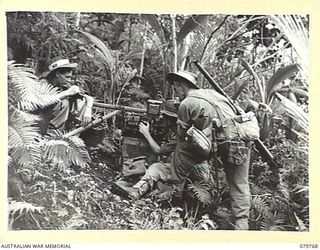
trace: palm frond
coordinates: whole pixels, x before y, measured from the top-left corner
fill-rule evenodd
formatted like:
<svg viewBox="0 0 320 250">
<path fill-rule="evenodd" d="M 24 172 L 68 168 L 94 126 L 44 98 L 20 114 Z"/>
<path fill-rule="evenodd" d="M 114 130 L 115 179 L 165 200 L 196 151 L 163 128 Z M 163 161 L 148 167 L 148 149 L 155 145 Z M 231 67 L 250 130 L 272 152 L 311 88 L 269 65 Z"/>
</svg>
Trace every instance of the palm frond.
<svg viewBox="0 0 320 250">
<path fill-rule="evenodd" d="M 277 85 L 290 77 L 299 70 L 297 64 L 293 64 L 279 69 L 270 79 L 267 83 L 266 86 L 266 94 L 267 100 L 266 99 L 267 104 L 269 102 L 271 98 L 271 94 L 273 90 L 277 87 Z"/>
<path fill-rule="evenodd" d="M 158 37 L 162 43 L 163 45 L 166 42 L 164 32 L 162 27 L 159 21 L 156 16 L 157 15 L 148 14 L 145 14 L 141 15 L 152 27 L 156 33 Z"/>
<path fill-rule="evenodd" d="M 257 74 L 254 70 L 250 65 L 248 65 L 250 64 L 243 59 L 241 61 L 242 66 L 243 66 L 254 78 L 258 88 L 261 100 L 265 103 L 266 102 L 266 98 L 265 85 L 264 87 L 263 82 L 261 82 Z"/>
<path fill-rule="evenodd" d="M 110 69 L 113 69 L 115 66 L 115 60 L 107 46 L 101 40 L 95 36 L 89 33 L 82 31 L 77 31 L 80 33 L 84 35 L 97 47 L 96 51 L 105 61 L 108 65 Z"/>
<path fill-rule="evenodd" d="M 186 36 L 191 32 L 203 24 L 205 24 L 207 20 L 208 16 L 206 15 L 192 15 L 189 19 L 188 18 L 179 31 L 179 32 L 177 35 L 177 44 L 181 43 Z"/>
<path fill-rule="evenodd" d="M 308 91 L 306 91 L 304 87 L 296 86 L 298 87 L 289 86 L 291 87 L 283 87 L 279 89 L 277 89 L 279 88 L 272 90 L 277 92 L 280 93 L 288 93 L 289 90 L 291 90 L 295 95 L 304 97 L 308 98 L 309 96 Z"/>
<path fill-rule="evenodd" d="M 192 50 L 190 50 L 190 52 L 192 56 L 195 60 L 200 60 L 203 50 L 205 46 L 206 40 L 205 32 L 203 29 L 199 28 L 199 29 L 194 30 L 192 37 Z M 204 65 L 205 65 L 205 59 L 202 59 L 201 63 Z M 212 52 L 214 54 L 211 50 L 210 52 L 210 56 Z M 209 48 L 208 50 L 210 50 Z"/>
<path fill-rule="evenodd" d="M 43 143 L 43 152 L 44 158 L 50 160 L 54 162 L 52 163 L 57 163 L 62 161 L 66 161 L 69 162 L 69 158 L 67 153 L 69 148 L 69 144 L 65 141 L 61 140 L 50 139 L 52 140 L 45 140 Z"/>
<path fill-rule="evenodd" d="M 240 94 L 250 82 L 248 81 L 246 81 L 242 83 L 237 89 L 232 97 L 233 100 L 236 100 Z"/>
<path fill-rule="evenodd" d="M 292 46 L 298 59 L 299 65 L 302 71 L 302 74 L 307 83 L 303 83 L 308 87 L 309 71 L 309 34 L 308 30 L 305 26 L 303 16 L 295 15 L 271 15 L 271 19 L 282 31 L 288 39 Z"/>
<path fill-rule="evenodd" d="M 162 42 L 158 36 L 157 34 L 147 27 L 145 27 L 140 24 L 137 25 L 144 28 L 143 29 L 147 30 L 148 31 L 147 34 L 146 39 L 150 39 L 152 42 L 152 43 L 158 50 L 162 59 L 164 59 L 163 51 L 164 49 L 168 44 L 166 41 Z"/>
<path fill-rule="evenodd" d="M 280 99 L 281 103 L 285 110 L 288 116 L 292 118 L 296 121 L 297 121 L 300 126 L 306 131 L 308 131 L 309 124 L 308 121 L 308 115 L 295 103 L 282 95 L 278 93 L 276 93 L 276 96 Z"/>
<path fill-rule="evenodd" d="M 194 194 L 200 202 L 206 205 L 210 204 L 211 202 L 211 197 L 207 183 L 201 181 L 199 182 L 196 181 L 196 182 L 188 184 L 188 189 L 194 193 Z"/>
</svg>

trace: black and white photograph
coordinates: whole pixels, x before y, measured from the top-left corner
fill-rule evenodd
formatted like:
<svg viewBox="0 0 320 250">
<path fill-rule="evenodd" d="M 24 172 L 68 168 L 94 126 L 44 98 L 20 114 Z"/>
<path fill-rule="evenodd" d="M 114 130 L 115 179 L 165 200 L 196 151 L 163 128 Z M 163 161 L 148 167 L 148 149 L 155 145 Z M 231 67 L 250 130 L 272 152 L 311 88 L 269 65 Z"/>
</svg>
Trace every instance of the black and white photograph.
<svg viewBox="0 0 320 250">
<path fill-rule="evenodd" d="M 310 14 L 242 14 L 198 14 L 87 12 L 28 11 L 6 11 L 8 143 L 7 182 L 7 231 L 34 230 L 222 230 L 309 232 L 311 222 L 309 204 L 309 30 Z"/>
</svg>

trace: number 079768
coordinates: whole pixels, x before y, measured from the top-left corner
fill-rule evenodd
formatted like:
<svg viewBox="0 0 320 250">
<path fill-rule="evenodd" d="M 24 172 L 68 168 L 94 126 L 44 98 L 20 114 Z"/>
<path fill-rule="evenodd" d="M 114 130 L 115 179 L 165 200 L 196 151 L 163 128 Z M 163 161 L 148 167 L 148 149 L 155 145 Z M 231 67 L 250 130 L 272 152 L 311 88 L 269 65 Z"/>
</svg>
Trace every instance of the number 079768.
<svg viewBox="0 0 320 250">
<path fill-rule="evenodd" d="M 301 244 L 298 246 L 302 249 L 314 249 L 318 248 L 318 244 Z"/>
</svg>

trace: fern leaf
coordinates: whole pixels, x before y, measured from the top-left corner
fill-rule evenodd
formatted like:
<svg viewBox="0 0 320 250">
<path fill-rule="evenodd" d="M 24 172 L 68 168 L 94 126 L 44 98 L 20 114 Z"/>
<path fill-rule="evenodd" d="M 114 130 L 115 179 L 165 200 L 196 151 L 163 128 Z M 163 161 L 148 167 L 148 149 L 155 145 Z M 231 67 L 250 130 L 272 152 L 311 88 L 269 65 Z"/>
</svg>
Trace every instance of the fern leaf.
<svg viewBox="0 0 320 250">
<path fill-rule="evenodd" d="M 12 201 L 9 205 L 9 213 L 13 213 L 12 214 L 13 217 L 17 212 L 19 216 L 21 214 L 24 212 L 26 213 L 31 212 L 36 212 L 41 213 L 44 211 L 44 207 L 40 206 L 36 206 L 32 204 L 26 202 L 18 201 Z"/>
<path fill-rule="evenodd" d="M 252 199 L 252 207 L 259 213 L 259 217 L 261 215 L 269 218 L 271 215 L 271 213 L 267 203 L 262 197 L 257 196 Z"/>
<path fill-rule="evenodd" d="M 232 216 L 232 215 L 231 211 L 226 208 L 222 207 L 219 207 L 216 213 L 217 216 L 223 219 L 225 220 L 223 221 L 230 221 Z"/>
<path fill-rule="evenodd" d="M 70 220 L 66 221 L 64 225 L 58 229 L 61 230 L 69 230 L 80 229 L 87 225 L 89 223 L 81 217 L 84 217 L 81 215 L 74 215 Z"/>
<path fill-rule="evenodd" d="M 301 231 L 307 231 L 307 228 L 302 220 L 298 217 L 296 213 L 294 211 L 294 215 L 296 220 L 298 224 L 298 230 Z"/>
<path fill-rule="evenodd" d="M 89 154 L 85 147 L 83 140 L 77 136 L 65 137 L 61 134 L 56 134 L 56 138 L 50 139 L 51 140 L 46 139 L 43 144 L 43 148 L 44 156 L 48 159 L 52 160 L 52 161 L 63 169 L 65 165 L 66 166 L 72 163 L 79 166 L 83 168 L 87 167 L 91 159 Z"/>
<path fill-rule="evenodd" d="M 198 200 L 202 203 L 207 205 L 211 203 L 211 197 L 207 183 L 201 181 L 199 182 L 196 181 L 195 183 L 188 184 L 188 189 L 194 193 Z"/>
<path fill-rule="evenodd" d="M 197 177 L 203 178 L 207 178 L 207 175 L 209 171 L 208 169 L 210 166 L 207 162 L 203 162 L 203 163 L 196 164 L 193 168 L 193 170 L 192 170 Z"/>
<path fill-rule="evenodd" d="M 35 122 L 32 115 L 29 115 L 21 111 L 16 110 L 9 116 L 8 133 L 8 141 L 9 153 L 14 161 L 23 166 L 26 166 L 32 163 L 36 164 L 40 162 L 41 150 L 37 142 L 35 141 L 40 141 L 40 135 L 37 128 L 33 126 Z"/>
<path fill-rule="evenodd" d="M 11 156 L 9 154 L 8 157 L 8 167 L 10 168 L 14 168 L 14 162 Z"/>
<path fill-rule="evenodd" d="M 279 215 L 273 214 L 272 215 L 268 217 L 264 217 L 262 221 L 260 229 L 264 231 L 284 231 L 285 229 L 283 226 L 284 220 L 279 218 Z"/>
<path fill-rule="evenodd" d="M 89 154 L 85 147 L 85 145 L 82 139 L 76 136 L 73 136 L 66 138 L 66 140 L 69 144 L 71 148 L 70 150 L 71 158 L 71 162 L 78 165 L 79 166 L 83 167 L 87 167 L 91 159 Z"/>
<path fill-rule="evenodd" d="M 21 66 L 17 64 L 8 64 L 8 88 L 13 90 L 15 98 L 15 102 L 20 105 L 22 109 L 29 110 L 29 111 L 34 110 L 40 107 L 48 106 L 57 102 L 60 100 L 58 94 L 58 89 L 52 86 L 45 81 L 39 81 L 37 77 L 31 72 L 31 69 Z"/>
<path fill-rule="evenodd" d="M 158 194 L 157 193 L 157 198 L 161 200 L 171 200 L 173 198 L 174 192 L 173 190 L 170 190 L 162 192 Z"/>
</svg>

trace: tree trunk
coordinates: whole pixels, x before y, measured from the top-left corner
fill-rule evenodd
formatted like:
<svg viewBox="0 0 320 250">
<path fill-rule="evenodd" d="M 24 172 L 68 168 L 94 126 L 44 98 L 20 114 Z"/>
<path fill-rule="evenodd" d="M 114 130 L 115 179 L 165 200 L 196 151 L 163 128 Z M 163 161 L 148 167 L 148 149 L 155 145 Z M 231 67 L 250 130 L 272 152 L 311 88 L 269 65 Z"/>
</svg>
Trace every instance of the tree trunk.
<svg viewBox="0 0 320 250">
<path fill-rule="evenodd" d="M 173 58 L 173 72 L 177 72 L 177 47 L 176 32 L 176 28 L 175 15 L 171 15 L 172 25 L 172 36 Z"/>
</svg>

